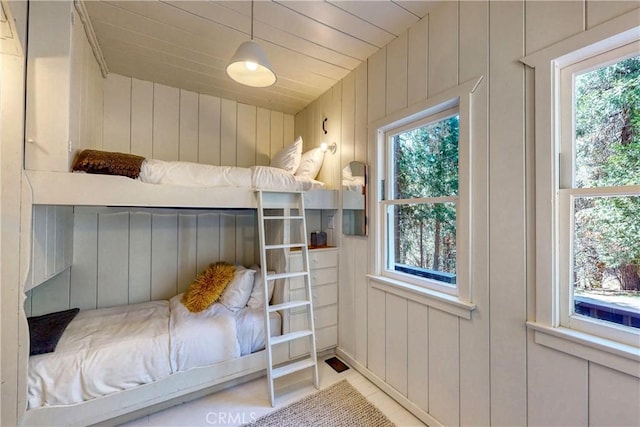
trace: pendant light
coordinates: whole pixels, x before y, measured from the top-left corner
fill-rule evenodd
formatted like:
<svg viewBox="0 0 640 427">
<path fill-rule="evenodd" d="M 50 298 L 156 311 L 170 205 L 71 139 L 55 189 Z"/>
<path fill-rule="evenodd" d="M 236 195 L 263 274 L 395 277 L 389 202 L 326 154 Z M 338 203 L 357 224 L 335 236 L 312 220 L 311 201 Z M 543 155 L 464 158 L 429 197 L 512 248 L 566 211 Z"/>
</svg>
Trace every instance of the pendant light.
<svg viewBox="0 0 640 427">
<path fill-rule="evenodd" d="M 242 84 L 253 87 L 267 87 L 273 85 L 276 81 L 276 77 L 271 64 L 264 51 L 253 39 L 253 18 L 254 2 L 252 0 L 251 5 L 251 40 L 241 43 L 226 69 L 227 74 L 234 80 Z"/>
</svg>

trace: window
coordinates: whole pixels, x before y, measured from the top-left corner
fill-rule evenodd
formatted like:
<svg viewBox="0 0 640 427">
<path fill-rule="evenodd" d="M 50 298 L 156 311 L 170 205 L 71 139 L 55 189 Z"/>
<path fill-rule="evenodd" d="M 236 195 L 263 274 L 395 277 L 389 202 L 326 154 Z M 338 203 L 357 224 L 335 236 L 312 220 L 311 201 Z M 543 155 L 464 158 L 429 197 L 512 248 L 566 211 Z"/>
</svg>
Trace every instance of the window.
<svg viewBox="0 0 640 427">
<path fill-rule="evenodd" d="M 371 241 L 376 257 L 370 277 L 379 285 L 395 287 L 398 291 L 415 294 L 422 302 L 467 319 L 474 309 L 471 292 L 472 264 L 471 255 L 471 215 L 472 137 L 471 125 L 473 94 L 484 79 L 480 77 L 461 84 L 424 101 L 392 114 L 369 125 L 376 143 L 376 165 L 371 170 L 372 192 L 372 201 L 378 205 L 372 212 L 372 223 L 379 230 Z"/>
<path fill-rule="evenodd" d="M 450 109 L 386 133 L 386 198 L 382 203 L 386 208 L 385 223 L 387 248 L 386 253 L 386 271 L 407 280 L 436 287 L 446 292 L 453 292 L 456 287 L 456 222 L 458 206 L 458 171 L 459 115 L 457 109 Z"/>
<path fill-rule="evenodd" d="M 640 297 L 637 287 L 640 271 L 640 45 L 638 11 L 633 11 L 582 32 L 520 59 L 534 69 L 535 153 L 531 163 L 535 172 L 535 251 L 531 252 L 535 260 L 535 317 L 527 323 L 535 332 L 535 342 L 629 373 L 640 348 Z"/>
<path fill-rule="evenodd" d="M 618 340 L 627 341 L 626 334 L 631 341 L 640 329 L 640 53 L 637 42 L 562 67 L 559 76 L 560 81 L 559 200 L 559 279 L 562 298 L 560 318 L 561 325 L 602 335 L 608 334 L 605 329 L 616 330 Z"/>
</svg>

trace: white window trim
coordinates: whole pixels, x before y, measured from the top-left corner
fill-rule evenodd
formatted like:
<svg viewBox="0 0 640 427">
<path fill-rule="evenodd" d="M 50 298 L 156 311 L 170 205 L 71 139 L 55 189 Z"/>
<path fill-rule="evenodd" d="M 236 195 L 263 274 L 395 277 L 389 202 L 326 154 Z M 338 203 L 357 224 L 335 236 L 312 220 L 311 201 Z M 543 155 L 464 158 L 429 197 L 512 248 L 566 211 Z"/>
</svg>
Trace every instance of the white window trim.
<svg viewBox="0 0 640 427">
<path fill-rule="evenodd" d="M 470 311 L 476 309 L 472 299 L 471 268 L 471 218 L 472 134 L 471 130 L 472 116 L 472 96 L 484 78 L 479 77 L 468 81 L 428 99 L 396 112 L 369 124 L 370 140 L 374 142 L 374 158 L 377 164 L 371 169 L 372 195 L 372 204 L 376 205 L 371 211 L 371 220 L 378 233 L 372 240 L 373 252 L 372 274 L 368 277 L 388 286 L 404 287 L 414 293 L 420 293 L 427 305 L 437 305 L 441 308 L 449 304 L 453 314 L 459 314 L 462 307 L 466 314 L 460 316 L 468 318 Z M 422 291 L 408 280 L 394 280 L 384 276 L 383 271 L 386 265 L 383 248 L 385 243 L 384 216 L 385 205 L 380 203 L 381 199 L 380 177 L 385 175 L 386 164 L 380 160 L 385 158 L 386 140 L 386 132 L 437 114 L 456 107 L 460 116 L 459 135 L 459 187 L 458 204 L 461 218 L 457 218 L 457 295 L 448 295 L 444 292 L 426 288 Z"/>
<path fill-rule="evenodd" d="M 621 344 L 611 340 L 594 337 L 584 332 L 561 327 L 560 309 L 563 302 L 559 285 L 559 253 L 558 201 L 560 168 L 557 154 L 560 142 L 559 110 L 559 73 L 561 69 L 588 57 L 598 55 L 635 41 L 640 37 L 640 22 L 638 11 L 634 10 L 521 59 L 523 63 L 534 69 L 535 77 L 535 179 L 536 233 L 535 266 L 536 279 L 535 320 L 527 324 L 539 334 L 546 334 L 558 338 L 564 337 L 579 347 L 569 353 L 587 358 L 592 352 L 591 341 L 596 340 L 601 343 L 600 350 L 609 351 L 610 357 L 629 356 L 633 353 L 619 351 Z M 566 352 L 566 345 L 559 345 L 563 340 L 548 339 L 543 344 Z M 615 365 L 615 359 L 607 361 Z M 638 344 L 630 347 L 637 350 Z"/>
</svg>

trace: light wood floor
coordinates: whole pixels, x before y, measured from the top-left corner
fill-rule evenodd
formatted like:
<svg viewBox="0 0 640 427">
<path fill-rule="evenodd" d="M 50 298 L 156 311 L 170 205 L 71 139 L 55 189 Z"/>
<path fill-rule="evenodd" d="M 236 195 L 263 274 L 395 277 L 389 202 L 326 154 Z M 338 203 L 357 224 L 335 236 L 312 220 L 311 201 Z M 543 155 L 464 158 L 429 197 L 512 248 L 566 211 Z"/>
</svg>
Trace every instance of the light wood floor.
<svg viewBox="0 0 640 427">
<path fill-rule="evenodd" d="M 270 408 L 267 392 L 267 379 L 263 377 L 172 408 L 155 413 L 124 424 L 126 427 L 141 426 L 236 426 L 244 424 L 300 399 L 317 391 L 312 385 L 311 376 L 308 372 L 301 372 L 279 379 L 276 385 L 276 408 Z M 424 426 L 424 424 L 355 370 L 351 368 L 341 373 L 337 373 L 325 363 L 325 359 L 333 356 L 325 356 L 319 364 L 320 385 L 322 389 L 341 380 L 346 379 L 393 422 L 398 426 Z"/>
</svg>

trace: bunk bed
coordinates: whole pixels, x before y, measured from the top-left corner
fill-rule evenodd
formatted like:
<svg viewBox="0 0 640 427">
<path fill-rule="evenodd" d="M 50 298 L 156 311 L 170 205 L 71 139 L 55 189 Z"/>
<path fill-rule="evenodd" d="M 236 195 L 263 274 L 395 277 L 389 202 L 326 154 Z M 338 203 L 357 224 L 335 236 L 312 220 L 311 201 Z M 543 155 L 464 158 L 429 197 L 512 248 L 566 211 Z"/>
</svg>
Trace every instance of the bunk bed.
<svg viewBox="0 0 640 427">
<path fill-rule="evenodd" d="M 244 381 L 263 375 L 266 365 L 264 345 L 264 310 L 247 307 L 231 314 L 214 304 L 217 318 L 227 325 L 225 333 L 215 335 L 229 344 L 230 350 L 216 358 L 204 357 L 198 363 L 177 363 L 179 351 L 203 345 L 185 338 L 180 346 L 173 348 L 171 328 L 177 318 L 184 320 L 184 311 L 178 295 L 169 301 L 152 301 L 147 303 L 81 312 L 70 324 L 70 333 L 60 339 L 60 351 L 57 356 L 32 356 L 29 378 L 29 406 L 22 420 L 23 425 L 50 425 L 52 420 L 70 425 L 85 425 L 118 419 L 122 420 L 209 393 L 217 387 Z M 117 175 L 26 170 L 24 174 L 27 196 L 33 205 L 104 206 L 227 209 L 256 209 L 256 181 L 251 179 L 249 185 L 190 185 L 173 181 L 152 183 Z M 119 334 L 110 334 L 109 329 L 125 330 L 126 326 L 113 322 L 113 328 L 102 330 L 97 326 L 110 316 L 121 319 L 142 316 L 142 340 L 137 346 L 160 350 L 151 352 L 169 364 L 157 362 L 157 358 L 137 360 L 142 365 L 157 365 L 153 373 L 133 368 L 121 375 L 128 386 L 114 385 L 102 377 L 92 386 L 77 382 L 68 396 L 42 397 L 59 382 L 72 382 L 65 375 L 57 376 L 53 372 L 64 371 L 64 366 L 80 366 L 76 355 L 81 351 L 91 353 L 90 358 L 118 359 L 105 348 L 124 352 L 128 348 Z M 337 190 L 313 189 L 304 192 L 306 209 L 337 209 Z M 86 336 L 93 323 L 95 340 L 104 347 L 85 349 L 79 337 Z M 280 331 L 281 320 L 276 312 L 270 319 L 271 331 Z M 282 301 L 283 284 L 275 285 L 274 301 Z M 275 360 L 286 361 L 289 355 L 284 351 L 273 356 Z M 298 191 L 309 188 L 309 179 L 303 188 L 285 187 L 285 191 Z M 253 167 L 251 173 L 270 173 L 260 167 Z M 31 224 L 30 212 L 25 212 L 23 224 Z M 181 336 L 198 336 L 197 328 L 185 333 Z M 113 368 L 100 367 L 94 369 L 110 372 Z M 41 367 L 47 360 L 52 361 L 48 368 Z M 168 325 L 169 329 L 159 328 L 159 323 Z M 133 372 L 140 374 L 143 378 L 134 378 Z M 270 184 L 272 190 L 280 184 Z M 91 323 L 90 318 L 102 320 Z M 84 393 L 74 391 L 80 388 Z"/>
</svg>

